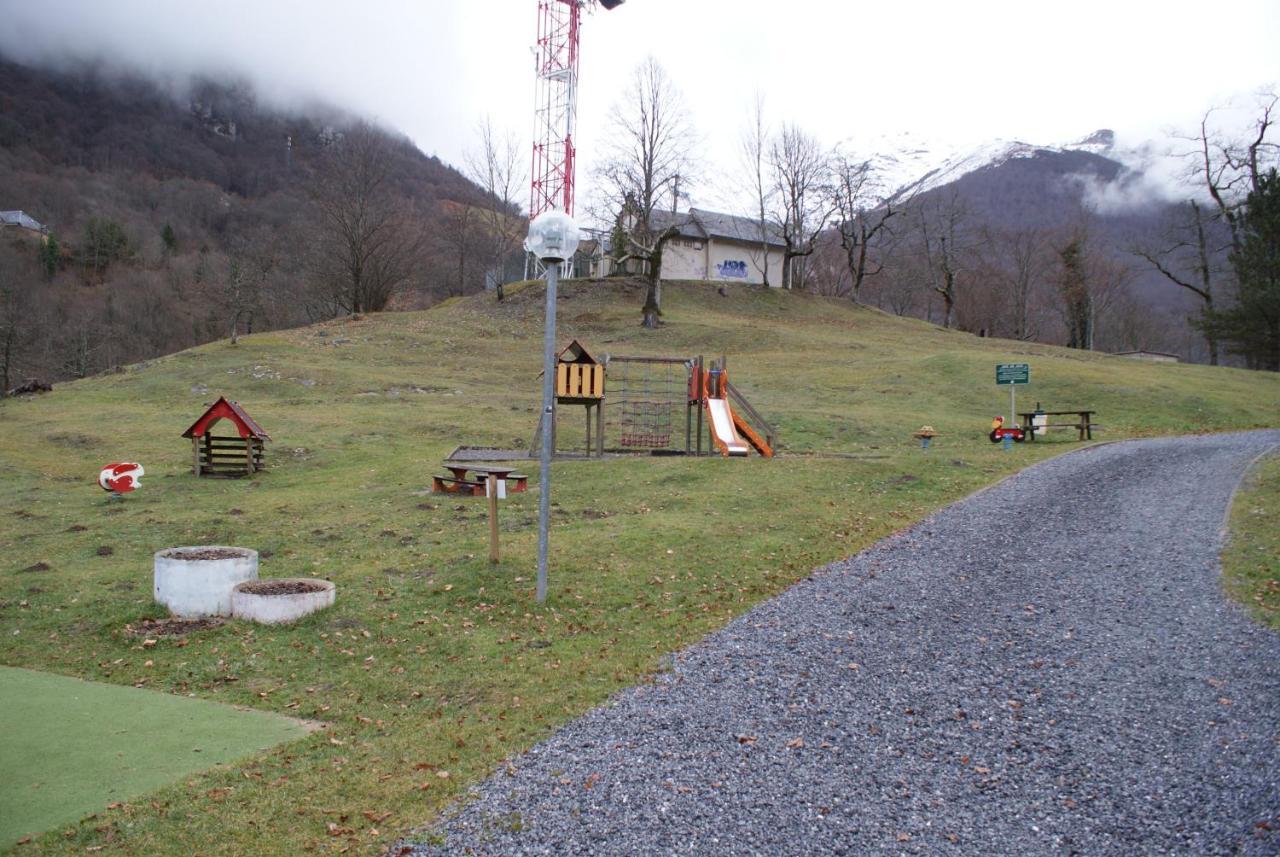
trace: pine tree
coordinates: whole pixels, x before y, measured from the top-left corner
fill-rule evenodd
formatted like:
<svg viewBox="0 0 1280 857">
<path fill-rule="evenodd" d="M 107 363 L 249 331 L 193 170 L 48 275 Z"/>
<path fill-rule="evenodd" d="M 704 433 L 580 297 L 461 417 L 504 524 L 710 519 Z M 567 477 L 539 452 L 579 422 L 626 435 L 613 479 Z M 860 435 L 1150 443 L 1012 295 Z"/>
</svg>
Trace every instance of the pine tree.
<svg viewBox="0 0 1280 857">
<path fill-rule="evenodd" d="M 38 250 L 38 259 L 40 267 L 47 279 L 52 279 L 57 272 L 61 264 L 61 247 L 54 235 L 49 235 Z"/>
<path fill-rule="evenodd" d="M 1246 201 L 1242 220 L 1239 246 L 1231 253 L 1230 260 L 1237 282 L 1236 304 L 1228 309 L 1207 314 L 1201 326 L 1207 334 L 1214 335 L 1227 343 L 1229 350 L 1244 357 L 1248 367 L 1280 372 L 1280 178 L 1274 168 L 1260 177 Z"/>
<path fill-rule="evenodd" d="M 1074 237 L 1058 251 L 1061 267 L 1058 283 L 1063 302 L 1068 330 L 1067 348 L 1092 350 L 1092 298 L 1089 290 L 1085 268 L 1083 239 Z"/>
</svg>

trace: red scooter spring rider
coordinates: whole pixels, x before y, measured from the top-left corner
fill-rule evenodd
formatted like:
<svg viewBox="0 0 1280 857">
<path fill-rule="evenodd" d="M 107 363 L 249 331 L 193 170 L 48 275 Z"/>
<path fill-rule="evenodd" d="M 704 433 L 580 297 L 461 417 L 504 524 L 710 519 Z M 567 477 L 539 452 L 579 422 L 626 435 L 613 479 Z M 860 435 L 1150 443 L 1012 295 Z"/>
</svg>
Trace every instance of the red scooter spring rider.
<svg viewBox="0 0 1280 857">
<path fill-rule="evenodd" d="M 1024 429 L 1018 426 L 1014 426 L 1007 428 L 1003 427 L 1004 419 L 1002 416 L 997 416 L 993 419 L 992 430 L 989 436 L 992 443 L 998 443 L 1007 438 L 1012 439 L 1012 441 L 1020 443 L 1024 441 L 1026 437 Z"/>
</svg>

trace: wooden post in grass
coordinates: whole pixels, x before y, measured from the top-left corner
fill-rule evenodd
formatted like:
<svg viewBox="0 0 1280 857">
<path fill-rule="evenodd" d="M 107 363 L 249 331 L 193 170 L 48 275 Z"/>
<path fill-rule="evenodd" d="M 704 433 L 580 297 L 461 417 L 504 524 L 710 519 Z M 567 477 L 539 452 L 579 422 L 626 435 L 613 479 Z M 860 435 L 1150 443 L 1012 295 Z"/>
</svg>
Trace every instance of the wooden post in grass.
<svg viewBox="0 0 1280 857">
<path fill-rule="evenodd" d="M 704 371 L 703 356 L 699 355 L 696 361 L 695 371 L 697 375 L 696 388 L 695 386 L 697 400 L 696 411 L 696 455 L 701 456 L 702 452 L 703 432 L 703 404 L 702 400 L 703 396 Z"/>
<path fill-rule="evenodd" d="M 488 512 L 490 536 L 490 564 L 497 564 L 499 560 L 498 502 L 498 477 L 491 473 L 487 477 Z"/>
</svg>

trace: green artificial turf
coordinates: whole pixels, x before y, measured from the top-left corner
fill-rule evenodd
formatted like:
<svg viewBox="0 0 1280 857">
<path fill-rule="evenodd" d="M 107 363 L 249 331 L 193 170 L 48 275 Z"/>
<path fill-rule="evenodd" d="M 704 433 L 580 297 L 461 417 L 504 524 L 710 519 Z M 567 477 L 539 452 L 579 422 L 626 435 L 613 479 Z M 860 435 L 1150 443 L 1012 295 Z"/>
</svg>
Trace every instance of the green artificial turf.
<svg viewBox="0 0 1280 857">
<path fill-rule="evenodd" d="M 302 722 L 266 712 L 241 709 L 217 703 L 129 687 L 104 684 L 23 669 L 0 667 L 0 783 L 0 847 L 8 846 L 26 835 L 42 832 L 174 782 L 186 775 L 243 758 L 278 743 L 301 737 L 310 730 Z"/>
</svg>

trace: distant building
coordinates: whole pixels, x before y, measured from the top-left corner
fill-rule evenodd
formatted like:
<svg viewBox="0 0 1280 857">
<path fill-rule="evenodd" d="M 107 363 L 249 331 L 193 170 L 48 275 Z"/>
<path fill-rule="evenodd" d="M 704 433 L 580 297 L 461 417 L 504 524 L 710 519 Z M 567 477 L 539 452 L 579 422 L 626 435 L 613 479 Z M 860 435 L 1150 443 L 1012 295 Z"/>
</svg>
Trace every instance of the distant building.
<svg viewBox="0 0 1280 857">
<path fill-rule="evenodd" d="M 1151 362 L 1174 363 L 1178 363 L 1181 359 L 1179 355 L 1154 351 L 1140 350 L 1116 352 L 1112 355 L 1134 359 L 1143 360 Z"/>
<path fill-rule="evenodd" d="M 662 279 L 690 279 L 763 284 L 766 264 L 770 285 L 780 286 L 783 280 L 782 269 L 785 248 L 780 229 L 773 223 L 766 224 L 762 237 L 759 222 L 750 218 L 692 208 L 686 213 L 654 211 L 650 219 L 651 230 L 658 233 L 672 226 L 678 227 L 678 235 L 665 245 L 662 263 Z M 591 259 L 590 276 L 606 276 L 613 272 L 611 249 L 606 235 L 590 244 Z"/>
<path fill-rule="evenodd" d="M 9 211 L 0 211 L 0 228 L 18 228 L 27 230 L 43 236 L 47 236 L 48 228 L 21 210 L 11 210 Z"/>
</svg>

